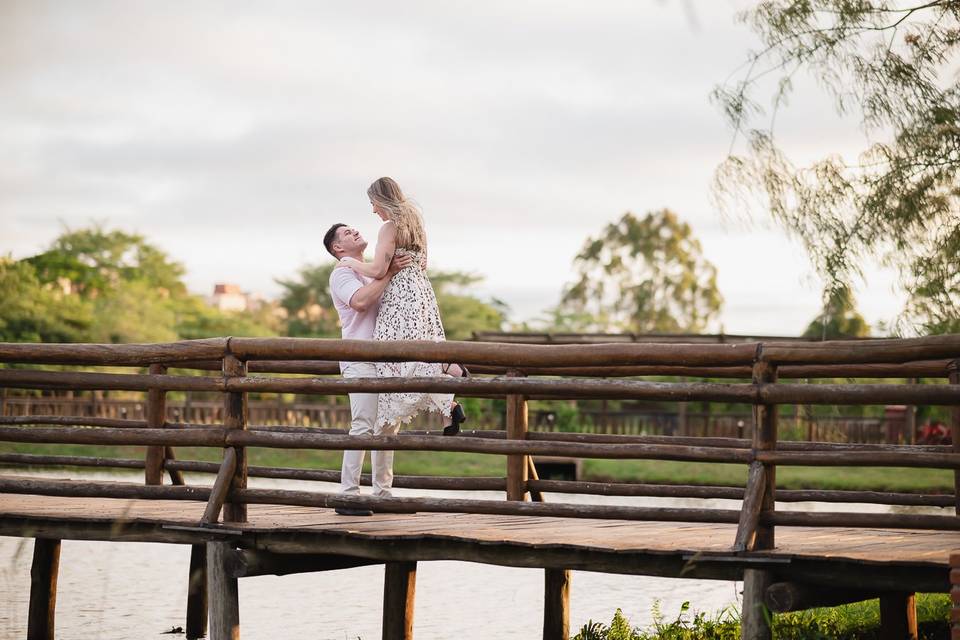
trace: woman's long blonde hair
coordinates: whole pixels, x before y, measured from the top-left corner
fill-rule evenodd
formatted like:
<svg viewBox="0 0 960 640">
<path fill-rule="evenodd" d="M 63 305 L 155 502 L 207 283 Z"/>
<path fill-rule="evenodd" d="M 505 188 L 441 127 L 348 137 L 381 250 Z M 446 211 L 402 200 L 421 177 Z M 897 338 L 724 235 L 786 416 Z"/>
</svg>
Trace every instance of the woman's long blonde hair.
<svg viewBox="0 0 960 640">
<path fill-rule="evenodd" d="M 368 188 L 367 193 L 371 203 L 378 205 L 388 214 L 388 218 L 395 223 L 397 232 L 396 239 L 396 247 L 417 251 L 426 251 L 427 243 L 423 220 L 418 206 L 412 201 L 406 198 L 395 180 L 389 177 L 382 177 L 377 180 Z"/>
</svg>

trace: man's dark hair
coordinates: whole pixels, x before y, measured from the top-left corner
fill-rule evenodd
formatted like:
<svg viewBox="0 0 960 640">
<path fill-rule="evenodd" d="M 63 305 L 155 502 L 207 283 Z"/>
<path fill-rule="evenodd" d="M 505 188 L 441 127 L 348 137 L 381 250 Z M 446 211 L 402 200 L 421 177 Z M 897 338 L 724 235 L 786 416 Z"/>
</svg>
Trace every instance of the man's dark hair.
<svg viewBox="0 0 960 640">
<path fill-rule="evenodd" d="M 337 223 L 332 225 L 326 233 L 323 240 L 324 245 L 327 250 L 333 257 L 337 258 L 332 248 L 332 245 L 336 238 L 337 232 L 339 228 L 348 226 L 343 223 Z"/>
</svg>

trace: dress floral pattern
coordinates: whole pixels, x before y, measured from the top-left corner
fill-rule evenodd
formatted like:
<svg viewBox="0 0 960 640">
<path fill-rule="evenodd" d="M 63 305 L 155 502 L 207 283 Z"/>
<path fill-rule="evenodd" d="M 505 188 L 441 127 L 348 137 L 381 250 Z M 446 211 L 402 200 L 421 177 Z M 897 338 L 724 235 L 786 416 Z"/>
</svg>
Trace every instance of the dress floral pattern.
<svg viewBox="0 0 960 640">
<path fill-rule="evenodd" d="M 395 255 L 410 255 L 413 259 L 413 264 L 403 269 L 393 276 L 382 295 L 374 332 L 374 340 L 416 340 L 445 341 L 445 336 L 435 295 L 430 280 L 420 266 L 424 256 L 422 252 L 399 248 L 395 251 Z M 403 393 L 379 393 L 377 425 L 408 423 L 421 411 L 438 412 L 449 418 L 453 394 L 405 392 Z M 378 377 L 435 377 L 443 375 L 441 364 L 417 362 L 376 363 Z"/>
</svg>

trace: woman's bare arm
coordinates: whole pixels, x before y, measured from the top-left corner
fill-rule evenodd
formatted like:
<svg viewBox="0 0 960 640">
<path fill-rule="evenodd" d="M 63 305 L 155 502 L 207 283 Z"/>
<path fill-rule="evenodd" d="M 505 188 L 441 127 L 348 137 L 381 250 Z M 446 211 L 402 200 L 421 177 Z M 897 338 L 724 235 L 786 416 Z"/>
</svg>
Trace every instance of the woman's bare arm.
<svg viewBox="0 0 960 640">
<path fill-rule="evenodd" d="M 361 262 L 347 257 L 341 261 L 344 265 L 363 275 L 378 279 L 384 277 L 388 270 L 396 248 L 396 225 L 392 221 L 388 221 L 380 228 L 372 262 Z"/>
</svg>

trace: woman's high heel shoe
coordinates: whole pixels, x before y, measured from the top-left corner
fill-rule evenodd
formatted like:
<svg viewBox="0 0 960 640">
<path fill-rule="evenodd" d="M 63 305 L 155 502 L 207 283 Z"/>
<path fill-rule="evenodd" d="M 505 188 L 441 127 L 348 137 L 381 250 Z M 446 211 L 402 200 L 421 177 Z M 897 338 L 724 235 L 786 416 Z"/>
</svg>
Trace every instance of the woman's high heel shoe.
<svg viewBox="0 0 960 640">
<path fill-rule="evenodd" d="M 460 403 L 457 403 L 451 412 L 451 424 L 443 428 L 443 436 L 454 436 L 460 434 L 460 424 L 467 420 Z"/>
<path fill-rule="evenodd" d="M 468 370 L 463 364 L 457 363 L 447 363 L 441 365 L 442 373 L 447 375 L 451 375 L 449 372 L 450 367 L 456 365 L 461 369 L 461 373 L 459 377 L 468 378 L 471 376 Z"/>
</svg>

